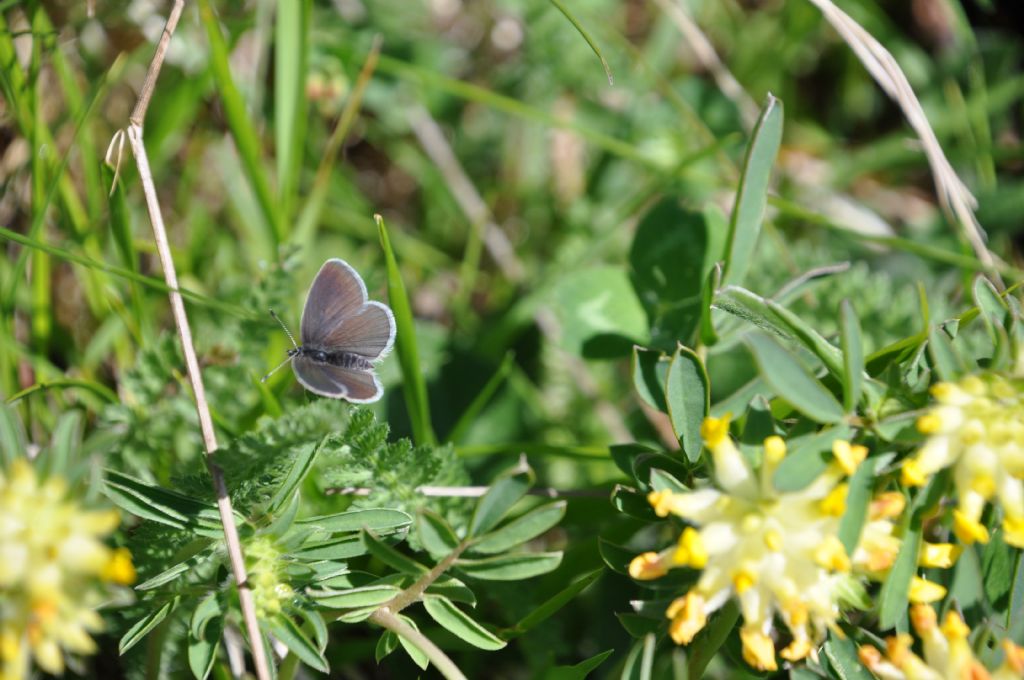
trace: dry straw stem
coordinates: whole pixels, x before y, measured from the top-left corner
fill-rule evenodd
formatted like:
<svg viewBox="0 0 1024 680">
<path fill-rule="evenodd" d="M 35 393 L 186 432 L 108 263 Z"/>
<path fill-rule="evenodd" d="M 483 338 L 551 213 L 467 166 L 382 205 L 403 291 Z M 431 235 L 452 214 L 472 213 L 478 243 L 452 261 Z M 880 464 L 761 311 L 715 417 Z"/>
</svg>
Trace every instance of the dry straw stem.
<svg viewBox="0 0 1024 680">
<path fill-rule="evenodd" d="M 978 259 L 989 271 L 996 284 L 1002 286 L 995 268 L 995 258 L 986 246 L 984 233 L 974 214 L 978 202 L 959 177 L 946 157 L 909 82 L 891 53 L 866 30 L 830 0 L 810 0 L 855 53 L 878 84 L 900 107 L 911 126 L 918 135 L 932 171 L 940 204 L 961 226 Z"/>
<path fill-rule="evenodd" d="M 172 35 L 182 12 L 184 0 L 175 0 L 148 71 L 136 106 L 131 115 L 127 136 L 135 157 L 158 252 L 169 292 L 170 303 L 182 346 L 190 382 L 192 386 L 206 454 L 206 462 L 212 477 L 231 567 L 235 578 L 257 678 L 261 680 L 270 680 L 270 674 L 251 590 L 248 585 L 244 558 L 223 473 L 213 460 L 218 446 L 183 299 L 178 287 L 176 272 L 143 140 L 143 121 Z"/>
</svg>

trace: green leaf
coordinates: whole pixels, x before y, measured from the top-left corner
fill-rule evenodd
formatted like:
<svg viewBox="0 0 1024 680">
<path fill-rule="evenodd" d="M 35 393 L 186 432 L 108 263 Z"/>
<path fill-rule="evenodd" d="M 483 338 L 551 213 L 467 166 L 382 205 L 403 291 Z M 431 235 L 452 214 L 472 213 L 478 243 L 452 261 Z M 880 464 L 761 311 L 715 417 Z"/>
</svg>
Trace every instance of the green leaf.
<svg viewBox="0 0 1024 680">
<path fill-rule="evenodd" d="M 624 680 L 651 680 L 652 675 L 656 637 L 652 632 L 639 639 L 634 643 L 626 658 L 620 678 Z"/>
<path fill-rule="evenodd" d="M 562 559 L 562 552 L 553 552 L 507 554 L 478 560 L 460 559 L 456 563 L 459 569 L 469 576 L 481 580 L 512 581 L 524 579 L 550 572 L 558 567 Z"/>
<path fill-rule="evenodd" d="M 403 380 L 403 391 L 415 442 L 422 445 L 437 445 L 437 439 L 432 427 L 425 379 L 420 367 L 419 355 L 416 341 L 414 319 L 406 290 L 383 218 L 379 215 L 375 215 L 381 245 L 384 252 L 386 262 L 389 303 L 394 315 L 397 329 L 395 345 L 401 367 Z"/>
<path fill-rule="evenodd" d="M 541 680 L 584 680 L 610 656 L 614 653 L 614 649 L 609 649 L 577 664 L 572 666 L 559 666 L 550 668 L 541 676 Z"/>
<path fill-rule="evenodd" d="M 23 457 L 25 449 L 25 433 L 21 422 L 14 409 L 0 402 L 0 451 L 5 468 L 9 468 L 15 459 Z"/>
<path fill-rule="evenodd" d="M 293 462 L 288 474 L 275 492 L 267 506 L 267 514 L 276 515 L 290 500 L 294 492 L 301 484 L 313 466 L 326 441 L 326 437 L 317 443 L 310 442 L 297 447 Z"/>
<path fill-rule="evenodd" d="M 296 624 L 289 616 L 280 614 L 270 619 L 261 621 L 263 627 L 282 643 L 304 663 L 310 667 L 323 673 L 329 673 L 329 665 L 326 659 L 313 642 Z"/>
<path fill-rule="evenodd" d="M 514 365 L 514 354 L 510 350 L 505 355 L 499 367 L 462 414 L 447 436 L 446 440 L 453 443 L 459 443 L 488 403 L 510 374 Z"/>
<path fill-rule="evenodd" d="M 995 344 L 997 338 L 996 328 L 1003 326 L 1008 310 L 1006 304 L 990 281 L 979 273 L 975 278 L 972 289 L 972 296 L 991 339 Z"/>
<path fill-rule="evenodd" d="M 37 465 L 42 465 L 46 475 L 59 475 L 65 478 L 70 477 L 71 465 L 79 460 L 78 451 L 80 447 L 81 431 L 81 412 L 74 410 L 70 410 L 61 414 L 51 436 L 50 444 L 39 457 Z"/>
<path fill-rule="evenodd" d="M 700 331 L 699 336 L 702 343 L 709 347 L 715 345 L 719 340 L 719 336 L 715 326 L 712 310 L 716 293 L 721 286 L 723 271 L 723 265 L 719 261 L 708 274 L 702 292 L 701 301 Z"/>
<path fill-rule="evenodd" d="M 612 492 L 611 501 L 617 511 L 627 516 L 646 522 L 655 522 L 660 520 L 647 500 L 646 494 L 626 486 L 616 485 Z"/>
<path fill-rule="evenodd" d="M 246 105 L 232 77 L 229 59 L 229 51 L 210 0 L 200 0 L 199 5 L 200 18 L 206 30 L 210 50 L 209 63 L 214 82 L 222 104 L 226 120 L 248 180 L 252 186 L 268 231 L 270 244 L 276 244 L 285 240 L 286 235 L 284 225 L 279 222 L 279 214 L 261 158 L 262 152 L 258 134 L 247 113 Z"/>
<path fill-rule="evenodd" d="M 428 509 L 422 509 L 417 516 L 416 524 L 419 539 L 423 546 L 432 557 L 439 559 L 453 552 L 458 546 L 459 540 L 454 531 L 446 521 L 437 513 Z"/>
<path fill-rule="evenodd" d="M 948 381 L 955 381 L 966 372 L 967 368 L 963 359 L 959 354 L 945 330 L 940 326 L 930 328 L 928 336 L 928 352 L 933 368 L 941 380 Z"/>
<path fill-rule="evenodd" d="M 710 384 L 704 365 L 698 356 L 689 348 L 679 345 L 672 358 L 667 374 L 665 391 L 669 417 L 674 431 L 686 456 L 692 463 L 700 457 L 702 442 L 700 435 L 700 427 L 710 408 Z"/>
<path fill-rule="evenodd" d="M 856 646 L 851 639 L 838 636 L 830 632 L 824 647 L 825 656 L 838 677 L 848 680 L 874 680 L 874 675 L 860 663 Z"/>
<path fill-rule="evenodd" d="M 385 630 L 379 639 L 375 649 L 375 661 L 379 664 L 385 658 L 391 654 L 399 646 L 399 638 L 396 634 L 389 630 Z"/>
<path fill-rule="evenodd" d="M 778 491 L 789 492 L 801 490 L 822 474 L 833 459 L 831 451 L 833 442 L 839 439 L 848 439 L 851 433 L 850 427 L 844 425 L 826 428 L 818 432 L 790 439 L 787 444 L 788 452 L 773 476 L 773 484 Z"/>
<path fill-rule="evenodd" d="M 223 628 L 222 609 L 216 593 L 212 593 L 201 601 L 194 611 L 190 620 L 187 655 L 190 669 L 197 680 L 204 680 L 211 672 L 219 647 L 219 643 Z"/>
<path fill-rule="evenodd" d="M 295 195 L 302 159 L 306 126 L 306 103 L 308 99 L 304 90 L 306 78 L 307 38 L 311 0 L 278 0 L 275 20 L 274 71 L 274 113 L 275 151 L 277 158 L 278 191 L 281 207 L 281 220 L 287 224 L 291 221 L 291 210 L 295 200 Z"/>
<path fill-rule="evenodd" d="M 1011 548 L 1003 540 L 1003 532 L 994 532 L 990 540 L 982 549 L 982 582 L 986 598 L 996 610 L 1006 610 L 1006 601 L 1012 590 L 1015 564 L 1018 559 Z"/>
<path fill-rule="evenodd" d="M 191 571 L 204 562 L 210 559 L 211 555 L 204 551 L 211 545 L 211 541 L 207 539 L 198 539 L 184 550 L 194 554 L 190 557 L 180 562 L 142 583 L 135 586 L 135 590 L 142 591 L 153 589 L 172 581 L 181 575 Z"/>
<path fill-rule="evenodd" d="M 487 532 L 499 523 L 511 509 L 526 493 L 534 482 L 534 472 L 523 462 L 517 467 L 507 471 L 499 476 L 477 503 L 468 530 L 468 537 L 478 536 Z"/>
<path fill-rule="evenodd" d="M 199 523 L 204 511 L 212 510 L 212 506 L 179 493 L 148 484 L 124 474 L 108 469 L 104 482 L 103 493 L 113 502 L 123 509 L 142 518 L 181 529 Z"/>
<path fill-rule="evenodd" d="M 513 626 L 511 630 L 506 633 L 506 638 L 520 635 L 532 629 L 561 609 L 601 576 L 603 569 L 597 569 L 574 579 L 571 583 L 539 606 Z"/>
<path fill-rule="evenodd" d="M 606 266 L 570 270 L 553 286 L 551 306 L 558 323 L 560 345 L 573 355 L 594 358 L 615 358 L 629 356 L 635 344 L 645 344 L 649 333 L 647 316 L 636 295 L 626 273 L 619 267 Z"/>
<path fill-rule="evenodd" d="M 854 412 L 861 397 L 864 372 L 864 351 L 859 320 L 853 307 L 849 300 L 843 300 L 840 307 L 840 337 L 843 356 L 844 373 L 843 388 L 844 406 L 847 412 Z"/>
<path fill-rule="evenodd" d="M 372 585 L 344 590 L 322 589 L 307 589 L 307 595 L 321 606 L 332 609 L 352 609 L 379 605 L 389 601 L 401 592 L 401 588 L 391 585 Z"/>
<path fill-rule="evenodd" d="M 352 535 L 334 539 L 306 544 L 292 552 L 292 556 L 298 559 L 309 561 L 329 560 L 334 561 L 342 561 L 366 554 L 368 550 L 361 537 Z"/>
<path fill-rule="evenodd" d="M 437 623 L 460 639 L 478 648 L 493 651 L 505 647 L 507 643 L 491 633 L 467 615 L 448 599 L 440 595 L 424 594 L 423 599 L 423 604 L 427 612 Z"/>
<path fill-rule="evenodd" d="M 453 577 L 439 579 L 428 587 L 426 592 L 442 595 L 453 601 L 463 603 L 472 607 L 476 605 L 476 598 L 473 592 L 460 580 Z"/>
<path fill-rule="evenodd" d="M 564 516 L 567 505 L 566 501 L 558 501 L 537 508 L 515 519 L 496 530 L 489 533 L 480 538 L 471 545 L 471 550 L 476 553 L 493 554 L 503 552 L 542 534 L 557 524 Z"/>
<path fill-rule="evenodd" d="M 180 604 L 180 597 L 176 596 L 169 601 L 146 615 L 130 627 L 120 640 L 118 648 L 119 654 L 123 655 L 141 640 L 159 624 Z"/>
<path fill-rule="evenodd" d="M 642 400 L 656 410 L 667 413 L 668 409 L 665 397 L 665 383 L 670 363 L 670 359 L 658 351 L 635 346 L 633 349 L 632 376 L 635 389 Z"/>
<path fill-rule="evenodd" d="M 838 537 L 843 544 L 848 555 L 852 555 L 859 541 L 866 519 L 874 485 L 876 472 L 890 462 L 893 457 L 892 453 L 864 460 L 849 479 L 846 500 L 846 508 L 840 522 Z"/>
<path fill-rule="evenodd" d="M 760 369 L 760 374 L 777 395 L 789 403 L 806 416 L 820 423 L 837 423 L 843 420 L 845 414 L 842 406 L 828 390 L 810 374 L 808 370 L 794 357 L 768 336 L 762 333 L 751 333 L 747 338 L 747 343 Z"/>
<path fill-rule="evenodd" d="M 724 278 L 725 284 L 740 284 L 745 277 L 751 262 L 763 221 L 771 172 L 782 139 L 783 115 L 782 102 L 769 94 L 758 121 L 753 131 L 744 162 L 736 199 L 731 216 Z"/>
<path fill-rule="evenodd" d="M 361 537 L 363 543 L 371 555 L 393 568 L 402 573 L 418 576 L 429 571 L 427 567 L 404 555 L 378 539 L 371 532 L 363 531 Z"/>
<path fill-rule="evenodd" d="M 632 560 L 638 553 L 634 550 L 628 549 L 622 546 L 617 545 L 603 538 L 599 538 L 598 543 L 599 553 L 607 567 L 615 573 L 622 575 L 628 575 L 628 566 Z"/>
<path fill-rule="evenodd" d="M 710 662 L 719 652 L 739 618 L 740 612 L 735 599 L 731 599 L 711 616 L 707 624 L 695 637 L 688 647 L 690 654 L 688 660 L 688 680 L 698 680 L 703 677 L 705 670 Z"/>
<path fill-rule="evenodd" d="M 426 654 L 413 643 L 402 636 L 398 636 L 399 642 L 403 648 L 416 665 L 424 671 L 429 664 L 429 660 Z M 399 614 L 398 617 L 411 627 L 418 631 L 419 629 L 414 620 L 404 615 Z"/>
<path fill-rule="evenodd" d="M 412 518 L 403 511 L 382 508 L 352 510 L 330 515 L 314 517 L 297 521 L 296 525 L 334 533 L 366 530 L 378 533 L 386 532 L 391 533 L 412 524 Z"/>
</svg>

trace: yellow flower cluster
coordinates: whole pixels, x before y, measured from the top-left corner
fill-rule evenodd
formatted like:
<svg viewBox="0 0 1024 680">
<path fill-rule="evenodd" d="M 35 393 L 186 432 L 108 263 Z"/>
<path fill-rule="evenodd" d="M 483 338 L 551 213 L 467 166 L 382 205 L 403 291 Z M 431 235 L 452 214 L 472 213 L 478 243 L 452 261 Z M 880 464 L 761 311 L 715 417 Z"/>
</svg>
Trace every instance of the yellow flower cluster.
<svg viewBox="0 0 1024 680">
<path fill-rule="evenodd" d="M 969 630 L 960 616 L 954 611 L 949 612 L 940 626 L 934 609 L 928 605 L 914 605 L 910 612 L 911 622 L 922 643 L 924 658 L 919 657 L 912 650 L 913 640 L 909 633 L 888 637 L 885 656 L 871 644 L 859 648 L 860 661 L 882 680 L 945 680 L 951 678 L 977 680 L 1012 680 L 1024 677 L 1024 649 L 1007 640 L 1003 642 L 1005 660 L 999 668 L 990 673 L 975 657 L 968 640 Z"/>
<path fill-rule="evenodd" d="M 64 671 L 64 654 L 93 654 L 97 649 L 89 633 L 102 630 L 103 622 L 96 610 L 107 595 L 101 583 L 131 584 L 135 579 L 135 571 L 127 549 L 110 549 L 102 540 L 119 525 L 117 511 L 85 511 L 67 495 L 67 483 L 56 477 L 39 481 L 30 463 L 18 458 L 7 471 L 0 472 L 0 680 L 18 680 L 28 676 L 32 659 L 45 672 L 58 675 Z"/>
<path fill-rule="evenodd" d="M 294 591 L 288 583 L 282 580 L 281 569 L 281 554 L 270 537 L 261 536 L 252 540 L 246 545 L 245 552 L 247 562 L 248 580 L 251 586 L 258 617 L 265 619 L 280 613 L 284 607 L 294 599 L 295 595 Z"/>
<path fill-rule="evenodd" d="M 937 404 L 917 421 L 918 430 L 928 437 L 921 449 L 902 466 L 902 480 L 906 485 L 921 486 L 932 474 L 951 466 L 958 495 L 958 506 L 954 513 L 954 532 L 962 543 L 987 542 L 990 534 L 979 519 L 989 501 L 998 500 L 1003 512 L 1004 539 L 1008 544 L 1024 548 L 1024 397 L 1018 385 L 999 375 L 968 376 L 957 383 L 940 383 L 931 388 Z"/>
<path fill-rule="evenodd" d="M 677 644 L 688 644 L 705 625 L 708 615 L 736 596 L 744 621 L 740 633 L 745 661 L 762 671 L 777 669 L 776 652 L 772 636 L 774 616 L 778 615 L 788 628 L 792 641 L 778 655 L 791 662 L 807 657 L 839 616 L 838 601 L 852 563 L 837 535 L 846 500 L 847 486 L 844 481 L 867 455 L 866 448 L 836 441 L 833 463 L 804 489 L 789 493 L 778 492 L 771 479 L 786 454 L 786 443 L 777 435 L 765 439 L 763 461 L 759 469 L 752 468 L 728 435 L 729 419 L 706 418 L 701 433 L 713 457 L 716 486 L 682 494 L 665 490 L 650 493 L 648 499 L 659 516 L 675 515 L 696 526 L 685 528 L 676 545 L 660 553 L 651 552 L 640 555 L 630 563 L 630 575 L 639 580 L 655 579 L 677 566 L 703 570 L 697 583 L 688 593 L 672 602 L 667 611 L 670 635 Z"/>
</svg>

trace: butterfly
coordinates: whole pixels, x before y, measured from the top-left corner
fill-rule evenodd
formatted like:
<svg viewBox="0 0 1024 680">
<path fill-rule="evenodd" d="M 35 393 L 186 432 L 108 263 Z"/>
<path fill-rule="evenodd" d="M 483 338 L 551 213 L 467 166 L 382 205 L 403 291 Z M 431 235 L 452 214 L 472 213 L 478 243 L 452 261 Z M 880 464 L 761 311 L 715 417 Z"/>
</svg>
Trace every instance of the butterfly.
<svg viewBox="0 0 1024 680">
<path fill-rule="evenodd" d="M 308 390 L 316 394 L 357 403 L 372 403 L 383 395 L 383 387 L 374 372 L 375 363 L 391 351 L 396 333 L 394 316 L 390 308 L 383 303 L 369 300 L 365 284 L 359 274 L 344 260 L 333 258 L 325 262 L 314 279 L 307 296 L 300 324 L 300 346 L 274 311 L 270 312 L 283 327 L 293 345 L 288 351 L 288 358 L 264 377 L 264 381 L 286 363 L 291 362 L 296 378 Z"/>
</svg>

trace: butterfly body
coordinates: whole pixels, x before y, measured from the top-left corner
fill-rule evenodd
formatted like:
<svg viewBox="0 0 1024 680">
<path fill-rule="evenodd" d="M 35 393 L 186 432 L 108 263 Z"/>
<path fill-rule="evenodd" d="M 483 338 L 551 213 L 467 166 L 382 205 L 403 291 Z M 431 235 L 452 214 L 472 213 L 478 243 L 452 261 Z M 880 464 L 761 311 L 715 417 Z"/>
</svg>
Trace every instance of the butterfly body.
<svg viewBox="0 0 1024 680">
<path fill-rule="evenodd" d="M 393 314 L 388 306 L 380 302 L 368 300 L 367 289 L 361 277 L 349 264 L 339 258 L 331 258 L 324 263 L 311 285 L 303 311 L 300 332 L 301 342 L 287 352 L 297 379 L 307 390 L 323 396 L 344 399 L 356 403 L 370 403 L 382 397 L 383 387 L 374 372 L 375 362 L 383 358 L 393 347 L 396 329 Z"/>
</svg>

